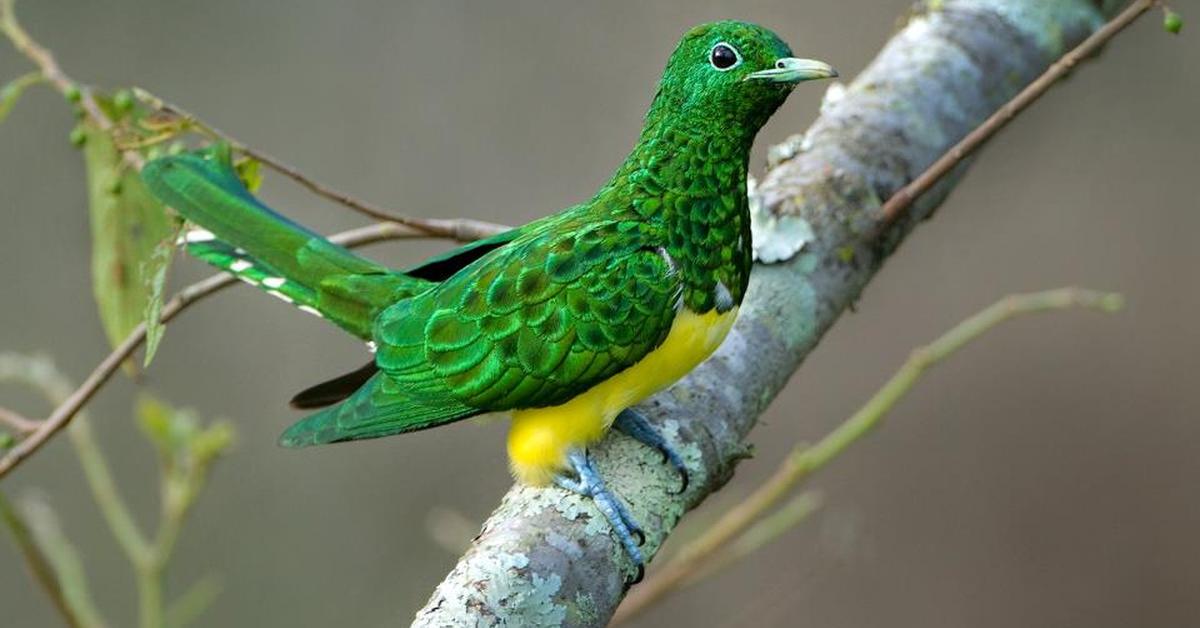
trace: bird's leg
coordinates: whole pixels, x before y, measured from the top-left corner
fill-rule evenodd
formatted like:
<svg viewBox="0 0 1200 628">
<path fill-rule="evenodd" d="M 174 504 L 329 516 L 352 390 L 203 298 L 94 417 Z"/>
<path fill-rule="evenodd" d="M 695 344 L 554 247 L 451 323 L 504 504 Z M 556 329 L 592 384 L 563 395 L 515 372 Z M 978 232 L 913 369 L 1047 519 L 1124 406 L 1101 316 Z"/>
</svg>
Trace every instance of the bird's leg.
<svg viewBox="0 0 1200 628">
<path fill-rule="evenodd" d="M 590 497 L 612 526 L 616 534 L 638 569 L 637 574 L 630 584 L 639 582 L 644 574 L 644 560 L 639 547 L 645 540 L 645 535 L 626 508 L 606 486 L 596 469 L 591 465 L 585 450 L 575 449 L 568 454 L 568 459 L 577 477 L 559 475 L 555 477 L 555 484 L 559 487 L 584 496 Z"/>
<path fill-rule="evenodd" d="M 669 462 L 681 476 L 681 485 L 676 494 L 682 493 L 686 490 L 689 480 L 688 471 L 682 457 L 666 440 L 660 431 L 645 417 L 631 408 L 627 408 L 618 414 L 614 422 L 613 427 L 636 440 L 661 452 L 664 458 L 663 462 Z"/>
</svg>

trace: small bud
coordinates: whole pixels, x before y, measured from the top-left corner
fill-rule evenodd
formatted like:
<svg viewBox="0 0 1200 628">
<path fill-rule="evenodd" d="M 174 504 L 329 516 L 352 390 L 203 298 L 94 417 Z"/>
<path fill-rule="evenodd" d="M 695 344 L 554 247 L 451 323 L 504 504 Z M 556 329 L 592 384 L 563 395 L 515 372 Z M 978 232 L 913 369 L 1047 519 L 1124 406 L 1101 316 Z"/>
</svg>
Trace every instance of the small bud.
<svg viewBox="0 0 1200 628">
<path fill-rule="evenodd" d="M 69 102 L 76 103 L 80 102 L 82 95 L 80 89 L 75 85 L 69 85 L 64 92 L 64 96 Z"/>
<path fill-rule="evenodd" d="M 116 92 L 113 97 L 113 104 L 120 113 L 126 113 L 133 109 L 134 103 L 134 98 L 132 92 L 127 89 L 123 89 Z"/>
<path fill-rule="evenodd" d="M 1179 34 L 1183 25 L 1182 16 L 1169 8 L 1165 9 L 1163 25 L 1164 30 L 1172 34 Z"/>
<path fill-rule="evenodd" d="M 82 147 L 86 144 L 87 138 L 87 134 L 81 126 L 77 126 L 70 132 L 69 139 L 72 145 L 78 148 Z"/>
<path fill-rule="evenodd" d="M 107 186 L 107 190 L 110 194 L 114 195 L 118 195 L 122 192 L 123 182 L 121 176 L 114 176 Z"/>
<path fill-rule="evenodd" d="M 15 444 L 15 440 L 13 436 L 9 433 L 4 431 L 0 431 L 0 449 L 6 449 L 10 448 Z"/>
</svg>

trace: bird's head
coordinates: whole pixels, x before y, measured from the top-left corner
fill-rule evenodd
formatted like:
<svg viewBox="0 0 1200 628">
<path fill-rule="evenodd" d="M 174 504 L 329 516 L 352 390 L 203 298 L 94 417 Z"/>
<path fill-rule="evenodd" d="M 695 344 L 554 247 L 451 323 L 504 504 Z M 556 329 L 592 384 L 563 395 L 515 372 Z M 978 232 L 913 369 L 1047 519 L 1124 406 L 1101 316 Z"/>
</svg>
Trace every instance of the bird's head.
<svg viewBox="0 0 1200 628">
<path fill-rule="evenodd" d="M 721 21 L 697 26 L 685 34 L 667 64 L 650 116 L 676 116 L 683 114 L 690 118 L 746 127 L 751 133 L 755 132 L 783 102 L 794 87 L 800 82 L 837 76 L 837 72 L 824 62 L 793 57 L 790 47 L 773 32 L 758 25 L 735 21 Z"/>
</svg>

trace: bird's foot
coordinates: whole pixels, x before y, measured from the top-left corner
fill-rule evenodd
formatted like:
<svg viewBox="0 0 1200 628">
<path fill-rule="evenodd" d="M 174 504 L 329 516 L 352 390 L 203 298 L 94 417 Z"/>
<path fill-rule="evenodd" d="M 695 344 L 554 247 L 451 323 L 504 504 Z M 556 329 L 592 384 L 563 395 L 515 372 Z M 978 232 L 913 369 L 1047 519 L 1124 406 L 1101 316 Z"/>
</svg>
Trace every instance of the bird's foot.
<svg viewBox="0 0 1200 628">
<path fill-rule="evenodd" d="M 687 489 L 689 481 L 689 474 L 682 457 L 666 440 L 660 431 L 646 417 L 632 409 L 627 408 L 617 415 L 613 427 L 636 440 L 661 452 L 663 456 L 663 462 L 669 462 L 674 469 L 681 475 L 681 486 L 675 494 L 681 494 Z"/>
<path fill-rule="evenodd" d="M 576 449 L 568 453 L 568 459 L 575 474 L 575 478 L 564 474 L 555 477 L 555 484 L 559 487 L 584 496 L 590 497 L 612 526 L 618 538 L 637 567 L 637 572 L 630 585 L 641 581 L 644 574 L 644 560 L 639 546 L 645 542 L 645 535 L 626 508 L 606 486 L 596 469 L 591 464 L 585 451 Z"/>
</svg>

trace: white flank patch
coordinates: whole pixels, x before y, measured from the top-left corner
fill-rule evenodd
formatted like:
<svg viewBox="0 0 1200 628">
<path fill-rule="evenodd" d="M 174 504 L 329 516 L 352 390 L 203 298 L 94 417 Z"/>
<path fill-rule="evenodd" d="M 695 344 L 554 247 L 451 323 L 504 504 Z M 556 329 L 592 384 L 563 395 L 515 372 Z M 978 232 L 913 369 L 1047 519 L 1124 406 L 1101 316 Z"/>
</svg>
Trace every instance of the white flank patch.
<svg viewBox="0 0 1200 628">
<path fill-rule="evenodd" d="M 235 261 L 230 265 L 229 269 L 234 272 L 239 273 L 243 272 L 253 267 L 252 263 L 246 260 L 239 259 Z"/>
<path fill-rule="evenodd" d="M 268 294 L 276 297 L 288 303 L 293 303 L 293 299 L 290 297 L 282 293 L 275 290 L 267 290 Z M 263 282 L 265 285 L 266 281 Z"/>
<path fill-rule="evenodd" d="M 324 318 L 323 314 L 319 311 L 311 306 L 305 305 L 301 305 L 297 308 L 304 312 L 311 314 L 320 318 Z"/>
<path fill-rule="evenodd" d="M 377 344 L 373 341 L 367 341 L 366 345 L 368 349 L 371 353 L 376 353 L 377 349 Z"/>
<path fill-rule="evenodd" d="M 285 278 L 279 277 L 267 277 L 262 280 L 262 284 L 268 288 L 277 289 L 283 286 L 286 282 Z"/>
<path fill-rule="evenodd" d="M 184 236 L 185 241 L 188 243 L 200 243 L 212 241 L 216 239 L 216 237 L 212 232 L 202 229 L 194 229 L 187 232 Z"/>
</svg>

